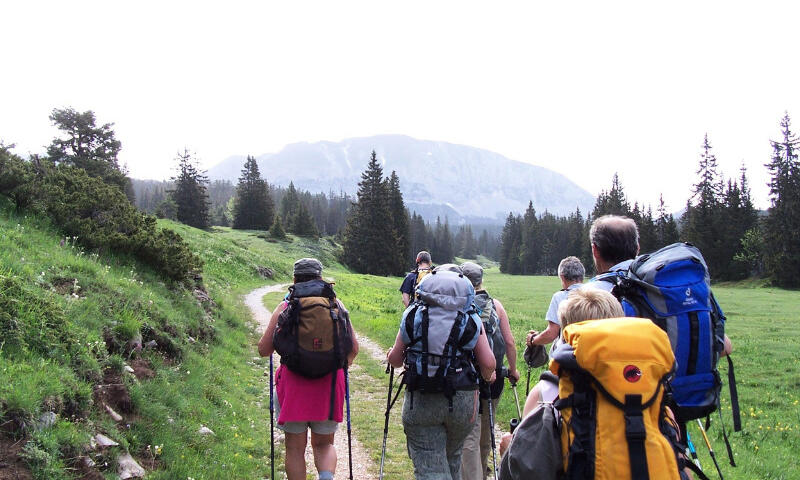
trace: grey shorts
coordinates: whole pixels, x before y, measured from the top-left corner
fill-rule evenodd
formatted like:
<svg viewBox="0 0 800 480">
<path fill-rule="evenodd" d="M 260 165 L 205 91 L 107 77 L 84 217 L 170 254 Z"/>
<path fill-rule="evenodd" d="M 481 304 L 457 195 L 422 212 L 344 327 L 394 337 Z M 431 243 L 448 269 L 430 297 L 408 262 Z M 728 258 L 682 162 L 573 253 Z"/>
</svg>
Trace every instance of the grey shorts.
<svg viewBox="0 0 800 480">
<path fill-rule="evenodd" d="M 300 422 L 287 422 L 283 424 L 278 424 L 277 427 L 287 433 L 298 434 L 307 432 L 308 427 L 314 433 L 320 435 L 327 435 L 335 433 L 337 431 L 339 423 L 331 420 L 326 420 L 324 421 Z"/>
</svg>

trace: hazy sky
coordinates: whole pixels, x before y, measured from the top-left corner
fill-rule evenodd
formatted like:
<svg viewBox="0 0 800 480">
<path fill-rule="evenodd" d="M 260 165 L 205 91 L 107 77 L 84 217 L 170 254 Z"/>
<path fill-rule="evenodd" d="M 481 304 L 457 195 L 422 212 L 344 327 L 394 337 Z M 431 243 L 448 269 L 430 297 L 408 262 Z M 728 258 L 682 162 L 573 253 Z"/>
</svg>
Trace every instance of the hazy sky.
<svg viewBox="0 0 800 480">
<path fill-rule="evenodd" d="M 779 137 L 779 120 L 786 111 L 800 119 L 800 63 L 797 59 L 799 2 L 582 2 L 386 2 L 374 1 L 275 2 L 147 2 L 7 1 L 0 4 L 0 139 L 17 145 L 17 154 L 41 152 L 56 133 L 47 118 L 53 107 L 95 111 L 100 123 L 111 122 L 124 147 L 120 157 L 135 178 L 168 178 L 176 152 L 188 146 L 206 168 L 233 154 L 259 154 L 277 151 L 287 143 L 395 133 L 480 147 L 561 172 L 593 194 L 610 187 L 612 175 L 617 171 L 630 199 L 656 206 L 661 192 L 671 210 L 680 210 L 690 192 L 704 134 L 708 134 L 724 175 L 737 177 L 744 161 L 758 207 L 768 206 L 765 163 L 771 154 L 769 139 Z"/>
</svg>

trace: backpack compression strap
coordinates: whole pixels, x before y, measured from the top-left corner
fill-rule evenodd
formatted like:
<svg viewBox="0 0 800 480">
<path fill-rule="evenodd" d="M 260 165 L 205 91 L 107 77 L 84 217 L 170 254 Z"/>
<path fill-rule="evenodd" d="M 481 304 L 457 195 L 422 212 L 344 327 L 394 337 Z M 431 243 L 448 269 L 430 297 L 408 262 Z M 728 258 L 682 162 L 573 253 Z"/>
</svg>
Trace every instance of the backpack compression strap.
<svg viewBox="0 0 800 480">
<path fill-rule="evenodd" d="M 338 315 L 335 309 L 339 307 L 335 297 L 328 298 L 330 303 L 329 308 L 330 314 L 333 325 L 333 342 L 334 358 L 338 361 L 340 354 L 341 347 L 339 344 L 338 325 Z M 328 420 L 333 420 L 334 416 L 335 400 L 336 386 L 338 374 L 338 368 L 331 373 L 331 382 L 330 403 L 329 416 Z"/>
</svg>

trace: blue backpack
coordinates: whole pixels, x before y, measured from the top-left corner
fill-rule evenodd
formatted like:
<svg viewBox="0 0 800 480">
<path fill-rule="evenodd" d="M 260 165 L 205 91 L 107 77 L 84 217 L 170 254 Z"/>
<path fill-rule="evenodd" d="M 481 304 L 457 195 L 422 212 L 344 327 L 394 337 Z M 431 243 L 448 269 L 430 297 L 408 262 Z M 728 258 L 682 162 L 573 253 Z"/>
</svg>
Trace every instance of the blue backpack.
<svg viewBox="0 0 800 480">
<path fill-rule="evenodd" d="M 719 408 L 722 381 L 718 369 L 719 354 L 724 350 L 725 323 L 726 319 L 710 288 L 710 277 L 706 263 L 698 248 L 688 243 L 675 243 L 652 253 L 639 256 L 630 265 L 628 270 L 599 275 L 596 279 L 614 283 L 612 293 L 621 301 L 626 316 L 648 318 L 667 332 L 677 363 L 675 375 L 671 382 L 671 406 L 678 422 L 683 422 L 708 416 Z M 733 364 L 728 355 L 729 368 L 728 372 L 735 431 L 741 430 Z"/>
</svg>

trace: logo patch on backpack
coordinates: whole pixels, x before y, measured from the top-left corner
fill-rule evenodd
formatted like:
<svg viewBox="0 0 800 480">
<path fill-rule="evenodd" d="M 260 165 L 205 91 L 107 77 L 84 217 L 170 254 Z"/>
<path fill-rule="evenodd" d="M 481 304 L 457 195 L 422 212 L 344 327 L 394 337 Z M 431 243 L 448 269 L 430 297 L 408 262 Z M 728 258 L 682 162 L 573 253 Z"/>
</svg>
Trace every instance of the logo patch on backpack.
<svg viewBox="0 0 800 480">
<path fill-rule="evenodd" d="M 322 339 L 320 338 L 314 338 L 313 341 L 313 349 L 316 350 L 320 350 L 322 347 Z"/>
<path fill-rule="evenodd" d="M 623 371 L 623 375 L 626 380 L 633 383 L 639 381 L 642 376 L 642 372 L 637 366 L 633 365 L 627 365 Z"/>
</svg>

